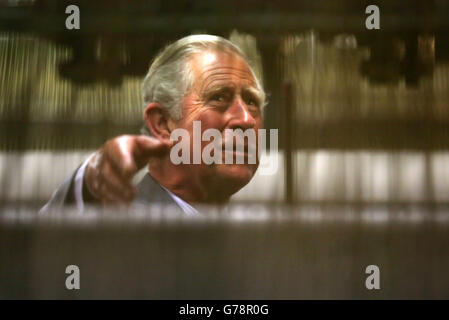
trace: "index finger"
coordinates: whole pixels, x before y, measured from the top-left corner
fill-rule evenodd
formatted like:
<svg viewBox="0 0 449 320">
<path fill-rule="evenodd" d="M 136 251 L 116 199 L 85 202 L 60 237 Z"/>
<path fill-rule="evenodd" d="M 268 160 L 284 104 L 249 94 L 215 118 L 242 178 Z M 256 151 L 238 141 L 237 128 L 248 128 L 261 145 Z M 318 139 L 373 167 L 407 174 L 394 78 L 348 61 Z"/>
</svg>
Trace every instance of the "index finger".
<svg viewBox="0 0 449 320">
<path fill-rule="evenodd" d="M 137 136 L 135 140 L 136 146 L 133 151 L 133 156 L 136 164 L 138 168 L 143 167 L 149 161 L 151 157 L 159 157 L 169 152 L 170 148 L 174 143 L 170 140 L 161 140 L 153 137 L 141 135 Z"/>
</svg>

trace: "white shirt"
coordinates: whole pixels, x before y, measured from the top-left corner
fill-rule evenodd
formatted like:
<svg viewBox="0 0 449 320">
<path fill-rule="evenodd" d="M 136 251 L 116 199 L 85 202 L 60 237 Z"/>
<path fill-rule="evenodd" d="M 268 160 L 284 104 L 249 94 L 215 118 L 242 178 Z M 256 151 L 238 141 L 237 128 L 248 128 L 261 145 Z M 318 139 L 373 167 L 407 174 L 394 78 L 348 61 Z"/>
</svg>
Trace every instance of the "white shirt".
<svg viewBox="0 0 449 320">
<path fill-rule="evenodd" d="M 84 203 L 82 193 L 83 182 L 85 170 L 88 163 L 91 158 L 94 154 L 92 154 L 81 166 L 78 170 L 76 174 L 74 184 L 75 198 L 77 207 L 80 212 L 84 212 Z M 161 186 L 171 197 L 186 214 L 191 215 L 197 214 L 199 213 L 195 208 L 179 197 L 174 194 L 163 186 Z"/>
</svg>

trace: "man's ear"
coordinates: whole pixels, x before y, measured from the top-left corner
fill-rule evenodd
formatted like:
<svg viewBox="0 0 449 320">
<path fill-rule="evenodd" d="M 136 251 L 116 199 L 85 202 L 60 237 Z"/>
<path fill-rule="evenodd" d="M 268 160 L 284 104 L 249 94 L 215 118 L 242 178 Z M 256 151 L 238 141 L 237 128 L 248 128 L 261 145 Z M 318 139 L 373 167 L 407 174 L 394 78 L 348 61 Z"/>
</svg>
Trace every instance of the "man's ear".
<svg viewBox="0 0 449 320">
<path fill-rule="evenodd" d="M 152 102 L 145 108 L 144 115 L 146 125 L 151 134 L 156 138 L 160 140 L 170 140 L 170 135 L 173 128 L 173 122 L 166 111 L 159 103 Z"/>
</svg>

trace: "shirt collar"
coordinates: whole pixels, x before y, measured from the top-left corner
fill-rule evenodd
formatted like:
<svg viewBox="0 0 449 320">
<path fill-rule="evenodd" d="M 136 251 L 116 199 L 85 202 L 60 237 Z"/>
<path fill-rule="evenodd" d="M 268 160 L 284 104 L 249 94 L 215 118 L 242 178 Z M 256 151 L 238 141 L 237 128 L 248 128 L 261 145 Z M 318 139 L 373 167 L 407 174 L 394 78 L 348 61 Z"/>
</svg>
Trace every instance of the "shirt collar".
<svg viewBox="0 0 449 320">
<path fill-rule="evenodd" d="M 199 214 L 198 210 L 196 209 L 188 203 L 161 185 L 162 188 L 167 191 L 167 192 L 178 205 L 179 205 L 185 214 L 192 215 Z"/>
</svg>

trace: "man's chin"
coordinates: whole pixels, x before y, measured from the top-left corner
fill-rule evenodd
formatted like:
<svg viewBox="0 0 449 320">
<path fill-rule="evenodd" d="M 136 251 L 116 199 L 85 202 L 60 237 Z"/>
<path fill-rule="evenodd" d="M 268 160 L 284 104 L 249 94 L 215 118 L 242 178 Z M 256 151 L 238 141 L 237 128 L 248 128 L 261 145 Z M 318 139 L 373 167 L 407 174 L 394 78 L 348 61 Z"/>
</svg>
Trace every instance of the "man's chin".
<svg viewBox="0 0 449 320">
<path fill-rule="evenodd" d="M 250 182 L 257 168 L 257 165 L 239 164 L 221 164 L 216 166 L 216 170 L 217 178 L 223 179 L 223 187 L 231 189 L 232 195 L 238 191 Z"/>
</svg>

